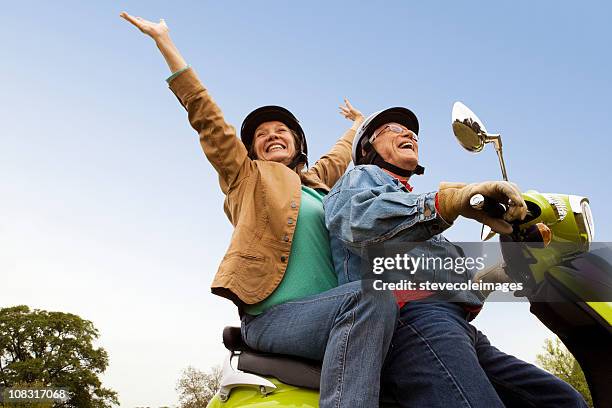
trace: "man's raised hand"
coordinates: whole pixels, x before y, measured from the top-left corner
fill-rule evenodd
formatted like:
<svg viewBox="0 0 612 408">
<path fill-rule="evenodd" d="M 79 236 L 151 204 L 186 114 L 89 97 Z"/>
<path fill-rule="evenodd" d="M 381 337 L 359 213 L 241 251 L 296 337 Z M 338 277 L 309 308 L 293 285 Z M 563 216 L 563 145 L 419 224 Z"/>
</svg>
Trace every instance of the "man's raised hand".
<svg viewBox="0 0 612 408">
<path fill-rule="evenodd" d="M 340 112 L 344 117 L 352 121 L 361 123 L 363 121 L 364 117 L 362 113 L 351 105 L 347 98 L 344 99 L 345 106 L 339 106 Z"/>
</svg>

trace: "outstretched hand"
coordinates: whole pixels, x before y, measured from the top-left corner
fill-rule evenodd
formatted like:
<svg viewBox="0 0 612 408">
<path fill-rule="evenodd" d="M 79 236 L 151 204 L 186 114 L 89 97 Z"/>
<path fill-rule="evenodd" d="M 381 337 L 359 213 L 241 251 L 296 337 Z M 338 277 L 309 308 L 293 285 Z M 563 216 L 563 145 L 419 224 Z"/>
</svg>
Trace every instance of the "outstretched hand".
<svg viewBox="0 0 612 408">
<path fill-rule="evenodd" d="M 136 27 L 143 33 L 155 39 L 168 34 L 169 29 L 164 19 L 160 19 L 159 23 L 152 22 L 144 19 L 140 17 L 135 17 L 130 15 L 126 12 L 120 13 L 120 17 L 125 19 Z"/>
<path fill-rule="evenodd" d="M 340 112 L 343 116 L 349 120 L 360 123 L 363 121 L 364 117 L 362 113 L 351 105 L 347 98 L 344 98 L 345 106 L 339 106 Z"/>
</svg>

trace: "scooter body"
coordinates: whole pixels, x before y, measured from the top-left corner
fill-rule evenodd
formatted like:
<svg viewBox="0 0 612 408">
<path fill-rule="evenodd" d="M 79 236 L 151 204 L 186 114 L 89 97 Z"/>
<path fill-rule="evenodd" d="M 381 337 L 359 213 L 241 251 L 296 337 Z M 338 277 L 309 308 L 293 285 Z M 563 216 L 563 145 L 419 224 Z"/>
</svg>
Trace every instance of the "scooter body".
<svg viewBox="0 0 612 408">
<path fill-rule="evenodd" d="M 265 395 L 258 390 L 247 385 L 237 387 L 232 390 L 230 398 L 225 402 L 221 401 L 220 395 L 216 395 L 207 406 L 209 408 L 237 408 L 241 407 L 274 408 L 284 407 L 315 408 L 319 407 L 319 393 L 315 390 L 306 389 L 285 384 L 272 377 L 265 378 L 276 386 L 273 395 Z"/>
</svg>

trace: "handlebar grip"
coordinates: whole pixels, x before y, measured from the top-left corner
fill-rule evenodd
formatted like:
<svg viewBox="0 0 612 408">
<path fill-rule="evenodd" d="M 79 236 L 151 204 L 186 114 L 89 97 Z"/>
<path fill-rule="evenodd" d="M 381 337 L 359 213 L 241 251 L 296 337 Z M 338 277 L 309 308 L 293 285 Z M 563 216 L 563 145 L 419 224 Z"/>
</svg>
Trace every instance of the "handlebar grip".
<svg viewBox="0 0 612 408">
<path fill-rule="evenodd" d="M 475 209 L 485 211 L 489 215 L 495 218 L 502 218 L 506 211 L 506 206 L 488 197 L 486 197 L 481 194 L 474 194 L 470 199 L 470 206 Z"/>
</svg>

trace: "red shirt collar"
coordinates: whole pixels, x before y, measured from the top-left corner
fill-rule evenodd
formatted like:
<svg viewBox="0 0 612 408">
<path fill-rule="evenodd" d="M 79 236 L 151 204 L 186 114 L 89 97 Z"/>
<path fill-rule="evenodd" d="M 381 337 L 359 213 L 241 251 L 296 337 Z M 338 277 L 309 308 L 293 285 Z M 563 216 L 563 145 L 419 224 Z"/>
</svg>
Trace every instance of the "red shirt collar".
<svg viewBox="0 0 612 408">
<path fill-rule="evenodd" d="M 408 182 L 408 178 L 405 178 L 398 175 L 386 169 L 381 169 L 399 181 L 403 185 L 407 188 L 409 192 L 412 192 L 413 188 Z"/>
</svg>

